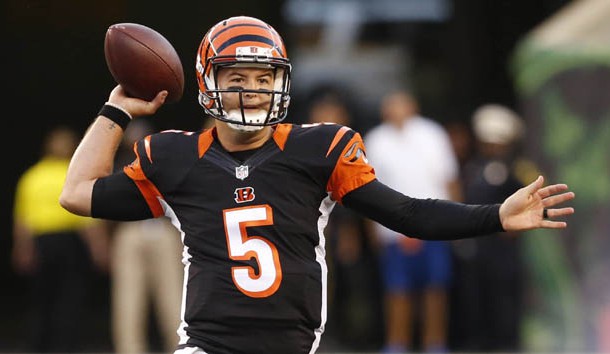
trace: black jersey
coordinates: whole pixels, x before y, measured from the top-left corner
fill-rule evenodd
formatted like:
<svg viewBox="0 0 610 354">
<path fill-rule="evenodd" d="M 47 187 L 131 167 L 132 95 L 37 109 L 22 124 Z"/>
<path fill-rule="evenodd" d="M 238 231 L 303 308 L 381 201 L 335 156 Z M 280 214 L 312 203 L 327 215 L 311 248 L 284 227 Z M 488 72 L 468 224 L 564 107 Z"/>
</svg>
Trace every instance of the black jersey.
<svg viewBox="0 0 610 354">
<path fill-rule="evenodd" d="M 325 261 L 325 242 L 323 231 L 334 205 L 348 193 L 374 180 L 374 170 L 366 160 L 361 135 L 346 127 L 333 124 L 298 125 L 280 124 L 275 127 L 273 137 L 243 162 L 234 159 L 217 141 L 214 129 L 197 132 L 167 131 L 146 137 L 135 145 L 137 160 L 122 171 L 134 181 L 153 216 L 169 216 L 182 234 L 185 277 L 179 341 L 180 346 L 196 346 L 211 354 L 266 353 L 288 354 L 313 353 L 317 349 L 326 321 L 327 269 Z"/>
</svg>

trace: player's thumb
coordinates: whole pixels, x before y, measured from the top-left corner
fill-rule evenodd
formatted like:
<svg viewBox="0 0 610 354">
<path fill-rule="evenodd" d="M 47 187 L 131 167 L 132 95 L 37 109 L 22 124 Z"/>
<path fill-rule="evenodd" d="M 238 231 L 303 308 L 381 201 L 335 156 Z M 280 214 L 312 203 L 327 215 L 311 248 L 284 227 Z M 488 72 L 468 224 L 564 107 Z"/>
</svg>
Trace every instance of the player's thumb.
<svg viewBox="0 0 610 354">
<path fill-rule="evenodd" d="M 541 188 L 544 184 L 544 177 L 541 175 L 539 175 L 538 178 L 528 185 L 526 188 L 526 189 L 530 195 L 534 193 Z"/>
<path fill-rule="evenodd" d="M 153 101 L 159 105 L 159 106 L 165 103 L 167 97 L 169 93 L 167 90 L 161 90 L 156 96 Z"/>
<path fill-rule="evenodd" d="M 165 102 L 168 95 L 168 91 L 167 90 L 163 90 L 158 93 L 153 100 L 149 102 L 148 109 L 150 110 L 149 114 L 155 113 Z"/>
</svg>

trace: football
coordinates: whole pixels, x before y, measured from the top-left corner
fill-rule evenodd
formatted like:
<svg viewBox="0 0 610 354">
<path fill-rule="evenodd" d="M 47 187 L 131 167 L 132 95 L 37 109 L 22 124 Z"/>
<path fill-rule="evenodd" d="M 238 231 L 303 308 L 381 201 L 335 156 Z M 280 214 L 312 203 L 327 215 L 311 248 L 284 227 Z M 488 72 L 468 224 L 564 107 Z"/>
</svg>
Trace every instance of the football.
<svg viewBox="0 0 610 354">
<path fill-rule="evenodd" d="M 179 101 L 183 95 L 184 85 L 184 74 L 181 61 L 174 47 L 163 35 L 149 27 L 135 23 L 118 23 L 110 26 L 105 34 L 104 49 L 105 57 L 108 68 L 115 81 L 123 87 L 128 95 L 150 101 L 162 90 L 167 90 L 169 94 L 166 99 L 167 104 Z"/>
</svg>

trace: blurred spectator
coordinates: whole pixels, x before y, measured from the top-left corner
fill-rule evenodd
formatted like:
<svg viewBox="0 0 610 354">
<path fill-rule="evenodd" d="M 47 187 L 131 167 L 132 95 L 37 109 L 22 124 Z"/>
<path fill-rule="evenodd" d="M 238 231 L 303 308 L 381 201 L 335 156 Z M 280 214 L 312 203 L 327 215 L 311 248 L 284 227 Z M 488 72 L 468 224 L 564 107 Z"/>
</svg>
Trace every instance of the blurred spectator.
<svg viewBox="0 0 610 354">
<path fill-rule="evenodd" d="M 473 134 L 469 122 L 459 121 L 451 121 L 444 124 L 445 130 L 448 132 L 452 145 L 455 154 L 461 171 L 463 166 L 470 160 L 475 150 Z"/>
<path fill-rule="evenodd" d="M 329 339 L 325 345 L 331 347 L 332 339 L 336 339 L 335 348 L 327 348 L 331 350 L 373 350 L 380 345 L 382 334 L 382 323 L 379 281 L 375 256 L 364 229 L 364 221 L 362 217 L 338 204 L 330 215 L 326 229 L 329 271 L 329 299 L 331 312 L 328 321 L 328 329 Z M 345 91 L 335 87 L 321 86 L 310 98 L 308 117 L 308 123 L 335 123 L 350 127 L 353 121 L 349 96 Z"/>
<path fill-rule="evenodd" d="M 519 329 L 522 310 L 523 267 L 520 235 L 515 233 L 503 233 L 482 238 L 454 241 L 454 271 L 455 279 L 452 295 L 451 345 L 453 350 L 466 351 L 520 351 Z M 524 126 L 520 117 L 507 107 L 495 104 L 489 104 L 479 107 L 474 113 L 472 119 L 472 128 L 476 142 L 474 156 L 464 164 L 462 176 L 465 202 L 474 204 L 499 203 L 537 176 L 537 171 L 518 157 L 518 144 L 523 133 Z"/>
<path fill-rule="evenodd" d="M 88 348 L 83 338 L 85 328 L 92 328 L 84 325 L 87 319 L 94 267 L 101 271 L 107 271 L 107 236 L 103 223 L 90 218 L 80 217 L 68 212 L 59 205 L 59 196 L 62 189 L 69 162 L 78 142 L 78 134 L 67 127 L 56 127 L 46 134 L 41 158 L 20 176 L 16 189 L 13 220 L 13 240 L 12 261 L 15 271 L 27 277 L 30 282 L 30 291 L 28 308 L 31 322 L 27 325 L 27 351 L 44 353 L 53 352 L 80 352 Z"/>
<path fill-rule="evenodd" d="M 386 336 L 384 353 L 401 353 L 418 348 L 426 352 L 442 352 L 446 350 L 447 330 L 447 291 L 451 277 L 451 255 L 450 243 L 443 241 L 423 241 L 401 235 L 378 224 L 373 224 L 376 236 L 380 242 L 380 261 L 385 293 Z M 364 138 L 367 149 L 367 157 L 375 169 L 378 177 L 388 185 L 409 196 L 421 198 L 435 198 L 459 200 L 458 166 L 448 134 L 440 124 L 419 114 L 416 99 L 408 91 L 395 91 L 384 97 L 380 107 L 382 123 L 369 131 Z M 420 337 L 414 337 L 414 333 L 420 333 Z"/>
<path fill-rule="evenodd" d="M 156 320 L 157 332 L 161 340 L 160 347 L 165 352 L 173 352 L 178 342 L 177 330 L 179 325 L 183 275 L 180 256 L 182 248 L 180 234 L 167 217 L 140 221 L 116 223 L 113 227 L 112 258 L 112 333 L 116 354 L 134 354 L 155 351 L 154 344 L 149 336 L 149 323 L 151 318 Z M 126 130 L 115 161 L 115 168 L 122 168 L 134 160 L 133 145 L 136 141 L 153 132 L 153 128 L 146 120 L 134 120 Z"/>
</svg>

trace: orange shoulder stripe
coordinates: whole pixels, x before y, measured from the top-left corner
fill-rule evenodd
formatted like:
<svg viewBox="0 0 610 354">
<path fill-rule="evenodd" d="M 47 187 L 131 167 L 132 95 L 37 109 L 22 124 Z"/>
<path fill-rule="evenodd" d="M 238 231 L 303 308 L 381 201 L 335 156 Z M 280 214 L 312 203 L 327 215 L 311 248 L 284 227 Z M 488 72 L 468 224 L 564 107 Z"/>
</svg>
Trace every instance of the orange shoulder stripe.
<svg viewBox="0 0 610 354">
<path fill-rule="evenodd" d="M 276 143 L 280 149 L 281 150 L 283 151 L 290 132 L 292 128 L 292 125 L 288 124 L 278 124 L 275 129 L 275 131 L 273 134 L 273 138 Z"/>
<path fill-rule="evenodd" d="M 212 133 L 213 129 L 208 129 L 206 130 L 200 134 L 198 141 L 198 154 L 199 158 L 202 158 L 205 154 L 211 145 L 214 139 Z"/>
<path fill-rule="evenodd" d="M 336 134 L 331 143 L 327 152 L 326 157 L 328 157 L 331 152 L 338 143 L 340 140 L 350 128 L 343 126 L 345 127 L 340 128 L 338 132 Z"/>
<path fill-rule="evenodd" d="M 164 215 L 164 211 L 157 197 L 163 198 L 161 194 L 151 181 L 148 180 L 141 167 L 140 160 L 136 145 L 134 145 L 134 150 L 136 154 L 136 159 L 129 165 L 123 168 L 124 173 L 133 180 L 136 185 L 145 199 L 154 217 L 158 217 Z M 147 154 L 150 161 L 150 149 L 147 147 Z M 147 137 L 149 142 L 151 137 Z M 149 143 L 145 145 L 149 147 Z"/>
<path fill-rule="evenodd" d="M 140 191 L 151 211 L 154 217 L 158 217 L 164 215 L 164 211 L 158 199 L 163 197 L 154 184 L 145 176 L 142 170 L 138 158 L 133 163 L 123 168 L 124 172 L 132 179 Z"/>
<path fill-rule="evenodd" d="M 136 185 L 141 192 L 145 199 L 154 217 L 160 217 L 165 213 L 161 204 L 157 198 L 162 198 L 161 194 L 153 183 L 147 179 L 145 180 L 136 180 L 134 181 Z"/>
<path fill-rule="evenodd" d="M 374 168 L 368 162 L 365 156 L 364 146 L 360 135 L 356 133 L 344 148 L 327 183 L 327 191 L 331 192 L 331 198 L 341 204 L 344 196 L 350 192 L 376 179 Z"/>
</svg>

